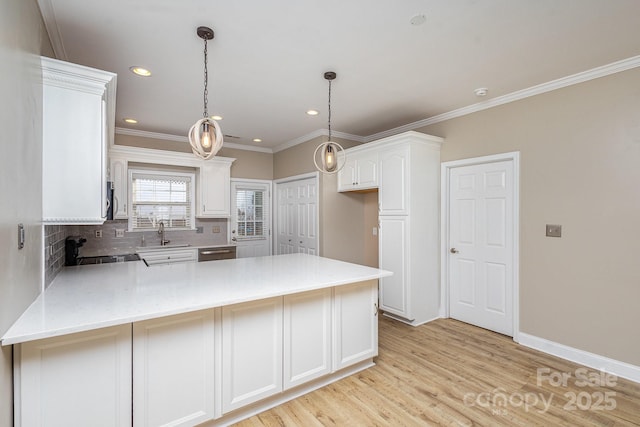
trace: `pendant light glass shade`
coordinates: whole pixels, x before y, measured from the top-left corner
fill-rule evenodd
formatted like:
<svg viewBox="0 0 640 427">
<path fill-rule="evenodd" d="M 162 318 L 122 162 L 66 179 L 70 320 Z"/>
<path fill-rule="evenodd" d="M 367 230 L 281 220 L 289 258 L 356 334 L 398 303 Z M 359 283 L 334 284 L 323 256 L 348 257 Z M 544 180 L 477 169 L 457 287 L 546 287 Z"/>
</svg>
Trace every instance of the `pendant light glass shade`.
<svg viewBox="0 0 640 427">
<path fill-rule="evenodd" d="M 203 118 L 197 121 L 190 129 L 188 135 L 189 140 L 193 153 L 202 159 L 207 160 L 215 156 L 222 147 L 223 143 L 223 134 L 217 122 L 208 116 L 208 93 L 207 40 L 214 39 L 214 32 L 210 28 L 204 27 L 198 27 L 197 31 L 197 35 L 204 40 L 204 92 L 203 96 L 204 102 L 204 109 Z"/>
<path fill-rule="evenodd" d="M 327 141 L 319 145 L 314 152 L 314 166 L 321 172 L 327 174 L 333 174 L 339 172 L 344 166 L 346 159 L 346 155 L 342 146 L 339 144 L 331 140 L 331 81 L 336 78 L 336 72 L 326 72 L 323 77 L 329 81 L 328 122 L 328 129 L 329 133 Z"/>
</svg>

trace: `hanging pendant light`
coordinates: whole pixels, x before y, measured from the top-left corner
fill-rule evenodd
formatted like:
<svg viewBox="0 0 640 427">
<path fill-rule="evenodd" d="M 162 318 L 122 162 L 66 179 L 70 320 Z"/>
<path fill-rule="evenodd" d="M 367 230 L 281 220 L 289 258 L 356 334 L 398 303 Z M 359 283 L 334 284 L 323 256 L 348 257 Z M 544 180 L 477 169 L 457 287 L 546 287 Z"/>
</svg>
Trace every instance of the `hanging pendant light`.
<svg viewBox="0 0 640 427">
<path fill-rule="evenodd" d="M 199 120 L 190 128 L 188 136 L 193 153 L 204 160 L 208 160 L 215 156 L 222 147 L 223 143 L 223 134 L 217 122 L 208 116 L 208 94 L 207 41 L 214 39 L 214 34 L 213 30 L 207 27 L 197 27 L 197 35 L 204 40 L 204 92 L 203 96 L 204 102 L 204 107 L 203 118 Z"/>
<path fill-rule="evenodd" d="M 314 166 L 321 172 L 327 174 L 333 174 L 339 172 L 345 164 L 346 156 L 343 147 L 339 144 L 331 140 L 331 83 L 336 77 L 336 73 L 331 71 L 324 73 L 324 77 L 329 83 L 328 110 L 328 141 L 325 142 L 319 145 L 314 152 Z M 340 151 L 343 153 L 339 155 Z"/>
</svg>

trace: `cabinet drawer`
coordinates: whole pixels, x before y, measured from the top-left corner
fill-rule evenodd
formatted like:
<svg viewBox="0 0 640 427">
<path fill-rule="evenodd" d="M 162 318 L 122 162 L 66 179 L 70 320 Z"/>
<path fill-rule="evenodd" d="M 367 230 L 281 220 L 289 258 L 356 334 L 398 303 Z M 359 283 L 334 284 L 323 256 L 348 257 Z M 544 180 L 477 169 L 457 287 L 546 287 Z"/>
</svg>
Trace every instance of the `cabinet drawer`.
<svg viewBox="0 0 640 427">
<path fill-rule="evenodd" d="M 163 264 L 185 262 L 193 262 L 197 261 L 197 249 L 188 249 L 186 250 L 167 250 L 148 252 L 140 252 L 138 253 L 141 258 L 145 260 L 148 265 Z"/>
</svg>

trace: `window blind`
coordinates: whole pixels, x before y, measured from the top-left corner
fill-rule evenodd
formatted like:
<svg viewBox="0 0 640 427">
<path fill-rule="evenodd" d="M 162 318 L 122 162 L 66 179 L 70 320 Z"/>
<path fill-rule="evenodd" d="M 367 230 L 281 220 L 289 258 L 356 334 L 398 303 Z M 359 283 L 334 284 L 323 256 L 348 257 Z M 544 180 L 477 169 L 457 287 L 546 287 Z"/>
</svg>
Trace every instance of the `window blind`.
<svg viewBox="0 0 640 427">
<path fill-rule="evenodd" d="M 237 213 L 237 240 L 266 239 L 268 236 L 268 214 L 269 210 L 268 203 L 268 196 L 266 188 L 236 188 L 236 192 L 235 196 Z"/>
<path fill-rule="evenodd" d="M 162 220 L 166 229 L 190 229 L 194 227 L 194 215 L 193 188 L 194 176 L 190 174 L 169 174 L 131 171 L 131 191 L 132 197 L 130 219 L 130 229 L 156 229 Z"/>
</svg>

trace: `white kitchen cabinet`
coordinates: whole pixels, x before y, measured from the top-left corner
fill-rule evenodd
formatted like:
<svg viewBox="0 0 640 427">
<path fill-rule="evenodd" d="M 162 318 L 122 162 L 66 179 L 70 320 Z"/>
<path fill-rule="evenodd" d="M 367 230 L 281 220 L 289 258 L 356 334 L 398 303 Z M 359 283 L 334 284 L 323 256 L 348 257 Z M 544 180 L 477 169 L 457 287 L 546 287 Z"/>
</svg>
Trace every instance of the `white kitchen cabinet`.
<svg viewBox="0 0 640 427">
<path fill-rule="evenodd" d="M 138 426 L 157 426 L 161 425 L 184 426 L 192 426 L 214 418 L 215 414 L 214 347 L 214 310 L 210 309 L 133 323 L 133 425 Z"/>
<path fill-rule="evenodd" d="M 283 388 L 283 365 L 282 361 L 283 351 L 283 297 L 277 297 L 262 300 L 222 307 L 222 412 L 227 413 L 280 392 Z"/>
<path fill-rule="evenodd" d="M 367 359 L 377 356 L 378 352 L 378 286 L 377 279 L 334 288 L 334 343 L 333 370 L 336 371 Z"/>
<path fill-rule="evenodd" d="M 411 278 L 407 273 L 408 268 L 407 264 L 410 258 L 408 241 L 411 237 L 410 232 L 409 216 L 379 216 L 379 268 L 394 272 L 392 276 L 381 278 L 379 283 L 380 303 L 380 309 L 412 321 L 411 300 Z"/>
<path fill-rule="evenodd" d="M 128 219 L 128 162 L 125 156 L 111 154 L 109 157 L 109 178 L 113 186 L 113 219 Z"/>
<path fill-rule="evenodd" d="M 44 57 L 41 60 L 43 83 L 43 165 L 43 197 L 42 212 L 43 222 L 47 224 L 102 224 L 106 218 L 107 203 L 106 194 L 107 159 L 106 152 L 109 141 L 113 139 L 114 125 L 116 75 L 111 73 Z"/>
<path fill-rule="evenodd" d="M 131 324 L 117 326 L 28 342 L 14 346 L 14 366 L 15 426 L 131 426 Z"/>
<path fill-rule="evenodd" d="M 284 297 L 284 382 L 283 386 L 285 390 L 315 379 L 330 373 L 332 369 L 331 333 L 332 321 L 332 291 L 330 288 L 290 295 Z"/>
<path fill-rule="evenodd" d="M 411 190 L 409 178 L 409 147 L 404 146 L 394 147 L 394 148 L 381 151 L 380 156 L 381 178 L 381 183 L 379 191 L 379 215 L 406 215 L 408 212 L 409 194 Z"/>
<path fill-rule="evenodd" d="M 356 191 L 374 189 L 378 187 L 379 171 L 377 150 L 358 150 L 352 149 L 347 152 L 345 165 L 338 174 L 338 192 L 351 191 Z"/>
<path fill-rule="evenodd" d="M 197 199 L 196 216 L 202 218 L 228 218 L 230 215 L 230 170 L 232 161 L 225 159 L 213 158 L 213 159 L 202 161 L 199 168 L 198 187 L 199 201 Z"/>
<path fill-rule="evenodd" d="M 439 317 L 440 295 L 439 270 L 440 266 L 439 205 L 440 149 L 443 139 L 415 132 L 408 132 L 371 143 L 380 147 L 379 229 L 379 264 L 381 268 L 395 272 L 393 276 L 382 278 L 380 282 L 380 307 L 386 315 L 415 326 Z"/>
<path fill-rule="evenodd" d="M 167 264 L 185 262 L 196 262 L 198 257 L 196 248 L 168 248 L 166 249 L 159 249 L 147 250 L 141 249 L 137 251 L 140 258 L 145 260 L 148 265 Z"/>
</svg>

